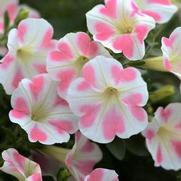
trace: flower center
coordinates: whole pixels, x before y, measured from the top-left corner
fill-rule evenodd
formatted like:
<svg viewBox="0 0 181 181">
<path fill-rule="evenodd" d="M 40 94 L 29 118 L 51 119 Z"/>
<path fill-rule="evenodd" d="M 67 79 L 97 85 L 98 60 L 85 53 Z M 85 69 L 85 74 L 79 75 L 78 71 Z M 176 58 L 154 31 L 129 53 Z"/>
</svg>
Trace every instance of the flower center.
<svg viewBox="0 0 181 181">
<path fill-rule="evenodd" d="M 117 98 L 119 96 L 119 92 L 116 88 L 112 87 L 108 87 L 108 89 L 107 87 L 103 94 L 104 97 L 108 100 L 112 98 Z"/>
<path fill-rule="evenodd" d="M 174 130 L 168 126 L 164 126 L 160 127 L 158 131 L 158 135 L 159 135 L 163 138 L 167 138 L 171 137 L 175 134 L 176 134 L 178 133 L 174 132 Z"/>
<path fill-rule="evenodd" d="M 32 120 L 37 122 L 41 122 L 45 121 L 48 115 L 48 112 L 44 109 L 42 109 L 38 108 L 40 109 L 34 109 L 37 111 L 33 111 L 32 114 Z"/>
<path fill-rule="evenodd" d="M 128 34 L 133 32 L 134 25 L 134 21 L 133 20 L 126 17 L 121 18 L 121 21 L 117 22 L 116 25 L 116 26 L 118 33 L 123 34 Z"/>
<path fill-rule="evenodd" d="M 84 64 L 88 62 L 88 58 L 84 57 L 85 56 L 81 56 L 75 61 L 75 65 L 79 71 L 81 71 L 83 66 L 84 66 Z"/>
<path fill-rule="evenodd" d="M 17 57 L 18 57 L 20 61 L 27 61 L 25 60 L 29 59 L 29 57 L 33 55 L 33 53 L 31 49 L 32 48 L 25 47 L 21 47 L 23 48 L 19 48 L 17 51 Z"/>
</svg>

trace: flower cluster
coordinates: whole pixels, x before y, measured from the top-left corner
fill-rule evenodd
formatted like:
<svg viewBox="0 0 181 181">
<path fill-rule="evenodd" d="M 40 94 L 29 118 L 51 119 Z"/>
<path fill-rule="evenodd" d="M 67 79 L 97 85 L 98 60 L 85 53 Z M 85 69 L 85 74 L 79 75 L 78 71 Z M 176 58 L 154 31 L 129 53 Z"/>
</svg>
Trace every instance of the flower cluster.
<svg viewBox="0 0 181 181">
<path fill-rule="evenodd" d="M 19 125 L 27 134 L 30 142 L 38 142 L 45 146 L 38 150 L 39 154 L 50 156 L 67 168 L 73 179 L 79 181 L 118 181 L 118 176 L 115 171 L 101 168 L 94 169 L 95 165 L 102 159 L 103 155 L 98 145 L 92 141 L 105 144 L 113 141 L 116 136 L 120 139 L 126 139 L 141 133 L 145 137 L 147 147 L 154 161 L 156 166 L 161 166 L 166 169 L 181 170 L 181 103 L 171 103 L 165 108 L 160 107 L 151 116 L 145 108 L 149 99 L 149 93 L 147 82 L 143 79 L 142 72 L 137 68 L 129 66 L 130 61 L 141 61 L 145 55 L 145 41 L 150 31 L 156 27 L 156 23 L 161 24 L 169 21 L 178 8 L 168 0 L 105 0 L 105 4 L 97 5 L 86 14 L 87 24 L 88 29 L 92 36 L 83 32 L 69 33 L 57 40 L 53 39 L 54 29 L 45 19 L 40 18 L 39 13 L 29 7 L 23 6 L 30 11 L 29 17 L 23 20 L 9 31 L 7 45 L 8 49 L 0 64 L 0 81 L 6 93 L 11 96 L 11 104 L 12 108 L 9 113 L 10 121 Z M 41 159 L 35 159 L 38 164 L 19 154 L 15 149 L 11 148 L 2 153 L 4 164 L 0 170 L 14 176 L 21 181 L 42 181 L 43 163 Z M 181 34 L 181 27 L 177 27 L 168 39 L 163 36 L 161 49 L 164 56 L 160 57 L 162 64 L 162 70 L 171 72 L 181 79 L 181 51 L 179 46 Z M 22 5 L 18 5 L 16 0 L 3 1 L 0 10 L 0 31 L 4 31 L 3 15 L 7 11 L 11 24 L 14 24 L 15 20 Z M 68 143 L 71 139 L 71 135 L 75 134 L 74 145 L 71 150 L 51 145 L 56 144 Z M 124 62 L 116 59 L 118 53 L 123 55 Z M 152 60 L 146 60 L 145 66 L 152 64 Z M 47 168 L 52 159 L 46 159 Z M 159 65 L 160 61 L 158 59 L 153 62 Z"/>
</svg>

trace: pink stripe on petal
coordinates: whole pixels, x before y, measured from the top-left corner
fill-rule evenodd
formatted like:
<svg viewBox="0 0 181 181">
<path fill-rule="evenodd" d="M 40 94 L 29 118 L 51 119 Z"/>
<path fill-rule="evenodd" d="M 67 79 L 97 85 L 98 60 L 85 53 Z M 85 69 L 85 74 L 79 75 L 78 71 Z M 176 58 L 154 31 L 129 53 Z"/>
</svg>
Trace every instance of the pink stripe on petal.
<svg viewBox="0 0 181 181">
<path fill-rule="evenodd" d="M 94 149 L 94 144 L 93 144 L 89 141 L 87 140 L 86 142 L 80 150 L 82 152 L 92 152 Z"/>
<path fill-rule="evenodd" d="M 52 51 L 52 53 L 51 51 L 49 55 L 48 55 L 50 60 L 53 61 L 58 62 L 71 60 L 72 56 L 71 56 L 59 51 Z"/>
<path fill-rule="evenodd" d="M 95 161 L 90 160 L 82 161 L 81 160 L 77 162 L 76 165 L 76 166 L 79 171 L 80 172 L 85 175 L 89 174 L 92 170 L 94 165 L 95 165 Z M 92 158 L 87 158 L 90 159 Z"/>
<path fill-rule="evenodd" d="M 181 141 L 172 141 L 172 145 L 175 152 L 179 158 L 180 160 L 181 158 Z"/>
<path fill-rule="evenodd" d="M 17 152 L 13 152 L 13 156 L 15 161 L 23 172 L 24 172 L 25 163 L 26 159 Z"/>
<path fill-rule="evenodd" d="M 84 56 L 89 57 L 93 57 L 97 54 L 98 50 L 98 46 L 96 42 L 91 42 L 91 40 L 89 36 L 85 33 L 78 33 L 77 40 L 78 46 L 82 52 Z"/>
<path fill-rule="evenodd" d="M 33 78 L 31 84 L 30 82 L 29 87 L 31 91 L 31 92 L 35 99 L 37 99 L 43 88 L 45 82 L 44 81 L 44 77 L 42 76 L 37 76 Z"/>
<path fill-rule="evenodd" d="M 122 76 L 122 71 L 123 71 L 122 67 L 121 67 L 114 65 L 111 67 L 111 72 L 113 79 L 117 85 L 120 81 L 120 77 Z"/>
<path fill-rule="evenodd" d="M 14 57 L 9 54 L 8 54 L 3 58 L 3 62 L 0 64 L 0 68 L 3 69 L 7 69 L 14 60 L 15 60 Z"/>
<path fill-rule="evenodd" d="M 116 13 L 117 7 L 117 0 L 109 0 L 105 2 L 107 3 L 106 4 L 104 8 L 103 6 L 100 10 L 100 13 L 108 17 L 112 18 L 116 18 L 117 17 Z"/>
<path fill-rule="evenodd" d="M 77 90 L 80 91 L 84 91 L 90 88 L 90 84 L 84 80 L 83 80 L 79 83 L 78 88 Z"/>
<path fill-rule="evenodd" d="M 85 128 L 90 127 L 93 125 L 96 120 L 97 114 L 100 110 L 100 105 L 83 105 L 80 109 L 81 112 L 84 113 L 84 117 L 83 115 L 80 119 L 80 123 L 81 127 Z"/>
<path fill-rule="evenodd" d="M 18 4 L 16 2 L 14 3 L 13 3 L 9 5 L 8 4 L 7 11 L 11 22 L 13 22 L 14 21 L 17 13 L 18 8 Z"/>
<path fill-rule="evenodd" d="M 137 73 L 135 69 L 133 68 L 128 68 L 130 67 L 123 69 L 121 71 L 120 81 L 124 82 L 128 82 L 133 81 L 137 78 Z"/>
<path fill-rule="evenodd" d="M 99 178 L 99 181 L 103 181 L 104 175 L 104 173 L 102 169 L 97 169 L 92 172 L 87 180 L 88 181 L 98 181 Z"/>
<path fill-rule="evenodd" d="M 62 59 L 66 59 L 64 60 L 68 59 L 69 59 L 69 60 L 73 58 L 73 53 L 69 44 L 65 42 L 62 41 L 58 43 L 58 48 L 61 54 L 59 54 L 59 58 Z"/>
<path fill-rule="evenodd" d="M 14 106 L 13 106 L 15 110 L 21 111 L 22 112 L 26 114 L 27 114 L 31 113 L 29 112 L 29 108 L 27 103 L 25 99 L 22 97 L 18 97 L 17 99 L 16 97 L 15 104 Z"/>
<path fill-rule="evenodd" d="M 129 35 L 124 35 L 120 36 L 120 37 L 116 39 L 113 45 L 114 48 L 122 52 L 123 52 L 124 55 L 130 58 L 133 56 L 134 50 L 134 43 L 132 37 Z"/>
<path fill-rule="evenodd" d="M 140 43 L 144 43 L 144 39 L 145 39 L 149 31 L 148 27 L 145 25 L 140 25 L 135 28 L 135 32 L 137 33 L 138 38 L 140 42 Z"/>
<path fill-rule="evenodd" d="M 95 27 L 96 32 L 97 32 L 95 36 L 96 36 L 96 39 L 101 41 L 105 41 L 112 37 L 115 33 L 115 30 L 110 26 L 104 23 L 100 22 L 96 24 Z"/>
<path fill-rule="evenodd" d="M 163 158 L 161 147 L 159 144 L 157 149 L 156 156 L 156 166 L 160 166 L 161 162 L 162 164 Z"/>
<path fill-rule="evenodd" d="M 47 73 L 46 66 L 47 65 L 39 64 L 35 64 L 33 65 L 36 70 L 39 74 L 43 73 Z"/>
<path fill-rule="evenodd" d="M 163 109 L 162 107 L 160 110 L 160 116 L 166 123 L 168 121 L 170 116 L 171 116 L 172 112 L 172 110 L 168 108 Z"/>
<path fill-rule="evenodd" d="M 49 123 L 60 133 L 65 132 L 63 131 L 70 132 L 73 130 L 73 126 L 71 122 L 66 120 L 50 120 Z"/>
<path fill-rule="evenodd" d="M 86 80 L 88 82 L 92 85 L 95 86 L 96 85 L 96 81 L 94 67 L 89 64 L 89 65 L 84 66 L 82 70 L 82 75 Z"/>
<path fill-rule="evenodd" d="M 65 163 L 67 167 L 72 167 L 73 163 L 73 155 L 72 154 L 68 154 L 66 157 Z"/>
<path fill-rule="evenodd" d="M 148 140 L 152 140 L 152 139 L 155 135 L 155 133 L 152 129 L 148 129 L 145 131 L 145 135 Z"/>
<path fill-rule="evenodd" d="M 144 109 L 139 107 L 133 107 L 131 106 L 130 108 L 133 115 L 137 120 L 141 122 L 145 122 L 146 120 L 146 113 Z"/>
<path fill-rule="evenodd" d="M 170 71 L 174 68 L 173 67 L 169 60 L 168 59 L 164 59 L 163 63 L 166 70 Z"/>
<path fill-rule="evenodd" d="M 14 110 L 11 110 L 10 113 L 11 116 L 17 119 L 21 119 L 27 116 L 26 115 L 25 113 Z"/>
<path fill-rule="evenodd" d="M 102 124 L 104 125 L 102 125 L 103 127 L 103 131 L 105 138 L 109 140 L 114 138 L 117 132 L 118 133 L 123 133 L 125 130 L 124 120 L 122 116 L 123 115 L 118 114 L 115 109 L 116 108 L 112 108 L 112 109 L 107 112 L 109 113 L 106 113 L 104 120 Z"/>
<path fill-rule="evenodd" d="M 12 86 L 13 88 L 17 88 L 19 84 L 19 83 L 24 77 L 21 71 L 21 70 L 18 69 L 15 74 L 12 81 Z"/>
<path fill-rule="evenodd" d="M 73 79 L 75 78 L 77 74 L 75 70 L 73 69 L 69 69 L 67 70 L 63 70 L 62 72 L 62 70 L 58 73 L 57 77 L 60 81 L 59 86 L 58 84 L 58 89 L 61 91 L 67 91 L 68 88 Z"/>
<path fill-rule="evenodd" d="M 161 20 L 161 17 L 159 13 L 149 10 L 143 10 L 142 12 L 154 18 L 155 21 L 157 21 Z"/>
<path fill-rule="evenodd" d="M 23 24 L 25 23 L 20 23 L 18 27 L 18 35 L 17 35 L 20 40 L 23 41 L 24 41 L 25 36 L 27 32 L 27 25 Z"/>
<path fill-rule="evenodd" d="M 135 94 L 129 95 L 122 100 L 123 102 L 129 105 L 133 105 L 131 106 L 136 105 L 140 105 L 143 99 L 143 98 L 142 94 L 138 93 L 133 93 Z"/>
<path fill-rule="evenodd" d="M 37 173 L 36 173 L 32 175 L 31 178 L 32 181 L 42 181 L 42 179 L 41 174 Z"/>
<path fill-rule="evenodd" d="M 51 28 L 49 28 L 46 32 L 43 38 L 42 42 L 40 46 L 42 48 L 48 48 L 50 46 L 52 37 L 53 35 L 53 29 Z"/>
<path fill-rule="evenodd" d="M 58 95 L 55 99 L 54 104 L 55 108 L 57 106 L 62 106 L 67 107 L 68 106 L 68 102 L 60 97 Z"/>
<path fill-rule="evenodd" d="M 30 133 L 30 136 L 33 141 L 42 141 L 43 142 L 47 140 L 47 136 L 46 133 L 37 127 L 35 127 L 37 126 L 33 127 Z"/>
</svg>

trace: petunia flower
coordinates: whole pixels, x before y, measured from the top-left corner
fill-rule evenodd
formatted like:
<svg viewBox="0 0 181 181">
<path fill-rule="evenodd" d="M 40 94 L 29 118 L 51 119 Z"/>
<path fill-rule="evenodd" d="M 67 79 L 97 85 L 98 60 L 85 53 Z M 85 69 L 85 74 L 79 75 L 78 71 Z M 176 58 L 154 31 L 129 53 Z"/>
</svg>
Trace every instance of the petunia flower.
<svg viewBox="0 0 181 181">
<path fill-rule="evenodd" d="M 99 147 L 94 143 L 90 141 L 79 132 L 78 131 L 75 135 L 75 142 L 73 147 L 71 150 L 54 146 L 51 146 L 41 149 L 42 152 L 47 154 L 53 157 L 66 165 L 69 170 L 75 180 L 79 181 L 83 181 L 85 177 L 86 176 L 91 173 L 95 164 L 99 162 L 102 158 L 102 153 Z"/>
<path fill-rule="evenodd" d="M 68 153 L 66 157 L 65 163 L 72 175 L 76 180 L 83 181 L 84 177 L 90 173 L 97 162 L 99 162 L 102 158 L 102 153 L 98 146 L 95 144 L 91 142 L 79 132 L 77 132 L 75 136 L 75 143 L 71 151 L 69 152 Z"/>
<path fill-rule="evenodd" d="M 181 113 L 180 115 L 181 107 L 181 103 L 170 103 L 166 108 L 160 107 L 157 110 L 154 117 L 146 129 L 143 133 L 146 139 L 146 144 L 148 149 L 151 154 L 153 159 L 155 162 L 155 166 L 161 166 L 166 169 L 168 170 L 170 169 L 177 170 L 181 169 Z"/>
<path fill-rule="evenodd" d="M 4 151 L 3 150 L 2 157 L 4 160 L 5 161 L 3 165 L 0 169 L 0 170 L 17 178 L 18 180 L 19 181 L 42 181 L 42 176 L 40 167 L 37 163 L 32 161 L 18 153 L 18 151 L 12 148 L 9 149 Z"/>
<path fill-rule="evenodd" d="M 88 29 L 93 35 L 94 40 L 102 43 L 105 47 L 110 48 L 113 52 L 118 53 L 122 52 L 128 59 L 133 60 L 137 60 L 142 59 L 145 53 L 145 48 L 144 41 L 148 34 L 155 26 L 155 22 L 153 18 L 141 13 L 133 0 L 105 0 L 105 5 L 98 5 L 96 6 L 86 14 L 87 19 L 87 23 Z"/>
<path fill-rule="evenodd" d="M 71 134 L 75 133 L 77 129 L 77 118 L 70 110 L 67 102 L 58 96 L 56 92 L 57 84 L 51 80 L 47 74 L 40 74 L 32 78 L 32 80 L 27 79 L 23 79 L 20 83 L 17 89 L 13 92 L 11 99 L 11 104 L 13 108 L 10 112 L 9 115 L 11 121 L 18 124 L 27 132 L 29 140 L 32 142 L 38 141 L 44 144 L 50 144 L 66 142 L 69 140 Z"/>
<path fill-rule="evenodd" d="M 163 54 L 163 60 L 164 66 L 166 70 L 171 72 L 173 73 L 181 79 L 181 51 L 180 47 L 181 35 L 181 27 L 178 27 L 172 32 L 169 38 L 167 38 L 163 37 L 162 40 L 162 49 L 161 47 Z"/>
<path fill-rule="evenodd" d="M 85 64 L 82 70 L 82 77 L 74 80 L 70 86 L 68 93 L 67 99 L 72 110 L 76 115 L 80 117 L 79 126 L 80 131 L 88 138 L 94 141 L 101 143 L 106 143 L 110 142 L 117 136 L 121 138 L 127 138 L 142 131 L 147 125 L 147 115 L 142 107 L 147 103 L 148 97 L 147 85 L 143 80 L 140 73 L 137 69 L 129 67 L 124 69 L 119 62 L 112 58 L 107 58 L 102 56 L 98 56 Z"/>
<path fill-rule="evenodd" d="M 118 178 L 118 177 L 117 173 L 113 170 L 106 169 L 100 168 L 99 168 L 95 169 L 95 170 L 91 172 L 91 174 L 85 177 L 84 181 L 119 181 Z"/>
<path fill-rule="evenodd" d="M 135 0 L 141 11 L 146 14 L 154 18 L 155 21 L 160 24 L 168 22 L 171 18 L 176 12 L 178 8 L 177 7 L 177 6 L 172 3 L 171 0 Z"/>
<path fill-rule="evenodd" d="M 89 59 L 93 58 L 98 55 L 111 56 L 108 52 L 103 46 L 96 42 L 91 40 L 87 33 L 81 32 L 77 32 L 79 33 L 69 33 L 59 40 L 55 49 L 50 52 L 48 57 L 47 64 L 47 68 L 48 72 L 54 80 L 59 82 L 58 91 L 59 95 L 64 97 L 65 95 L 66 97 L 67 90 L 71 82 L 81 74 L 81 70 L 84 64 L 89 61 Z"/>
<path fill-rule="evenodd" d="M 31 78 L 35 75 L 46 72 L 46 60 L 48 52 L 52 48 L 54 43 L 52 39 L 53 31 L 52 27 L 46 20 L 42 19 L 37 19 L 29 18 L 20 22 L 17 29 L 12 29 L 9 34 L 8 39 L 8 52 L 2 60 L 2 62 L 0 65 L 0 81 L 4 88 L 7 94 L 11 94 L 18 85 L 20 81 L 24 78 Z"/>
</svg>

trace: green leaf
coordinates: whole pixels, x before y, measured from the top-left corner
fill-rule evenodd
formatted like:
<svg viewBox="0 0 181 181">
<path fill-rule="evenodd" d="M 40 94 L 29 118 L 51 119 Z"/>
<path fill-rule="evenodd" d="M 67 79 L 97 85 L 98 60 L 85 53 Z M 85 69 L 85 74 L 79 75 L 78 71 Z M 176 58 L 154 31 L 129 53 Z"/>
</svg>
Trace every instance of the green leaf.
<svg viewBox="0 0 181 181">
<path fill-rule="evenodd" d="M 114 141 L 106 145 L 107 148 L 115 158 L 119 160 L 123 160 L 125 155 L 126 151 L 125 141 L 121 139 L 116 138 Z"/>
<path fill-rule="evenodd" d="M 126 146 L 127 150 L 131 152 L 133 154 L 139 156 L 148 156 L 149 154 L 146 148 L 145 143 L 145 139 L 140 135 L 136 135 L 138 136 L 133 136 L 130 138 L 126 140 Z"/>
<path fill-rule="evenodd" d="M 6 34 L 7 33 L 9 28 L 10 22 L 9 16 L 7 10 L 4 14 L 4 34 Z"/>
</svg>

